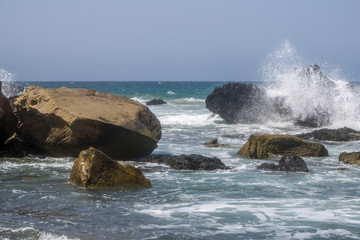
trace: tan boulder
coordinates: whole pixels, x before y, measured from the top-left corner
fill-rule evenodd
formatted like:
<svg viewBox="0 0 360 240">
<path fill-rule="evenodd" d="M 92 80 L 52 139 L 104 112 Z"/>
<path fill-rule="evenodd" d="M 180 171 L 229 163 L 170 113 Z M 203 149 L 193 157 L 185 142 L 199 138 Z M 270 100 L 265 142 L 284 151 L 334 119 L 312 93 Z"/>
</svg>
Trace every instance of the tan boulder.
<svg viewBox="0 0 360 240">
<path fill-rule="evenodd" d="M 10 137 L 12 136 L 16 129 L 17 123 L 17 121 L 15 116 L 10 105 L 10 103 L 8 99 L 0 92 L 0 146 Z"/>
<path fill-rule="evenodd" d="M 29 86 L 22 95 L 14 100 L 15 112 L 19 120 L 18 134 L 21 139 L 41 149 L 47 154 L 55 156 L 77 156 L 80 151 L 92 146 L 104 152 L 113 158 L 124 160 L 148 155 L 157 147 L 157 143 L 161 136 L 161 126 L 159 121 L 156 117 L 146 106 L 127 98 L 112 94 L 103 93 L 88 89 L 75 89 L 65 88 L 51 89 Z"/>
<path fill-rule="evenodd" d="M 339 161 L 341 161 L 348 164 L 355 164 L 360 165 L 360 152 L 354 152 L 348 153 L 346 152 L 342 152 L 339 156 Z"/>
<path fill-rule="evenodd" d="M 303 157 L 315 157 L 328 156 L 328 152 L 326 148 L 321 144 L 317 143 L 311 143 L 297 137 L 288 135 L 279 135 L 263 134 L 265 135 L 253 136 L 255 135 L 250 136 L 247 142 L 242 146 L 238 152 L 238 154 L 251 158 L 261 159 L 265 159 L 272 155 L 283 155 L 288 154 L 295 155 Z"/>
<path fill-rule="evenodd" d="M 130 165 L 126 165 L 124 166 L 113 160 L 106 155 L 102 152 L 94 148 L 90 147 L 89 149 L 81 151 L 73 166 L 69 181 L 74 183 L 80 186 L 87 187 L 99 187 L 119 185 L 132 185 L 136 186 L 151 187 L 150 181 L 144 176 L 140 170 Z"/>
</svg>

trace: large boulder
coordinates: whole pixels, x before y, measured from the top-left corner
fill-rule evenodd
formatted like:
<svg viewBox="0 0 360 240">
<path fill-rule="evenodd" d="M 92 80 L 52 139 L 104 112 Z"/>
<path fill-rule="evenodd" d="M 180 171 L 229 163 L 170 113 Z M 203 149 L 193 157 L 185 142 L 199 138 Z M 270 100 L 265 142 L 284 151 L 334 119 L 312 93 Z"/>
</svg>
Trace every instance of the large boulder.
<svg viewBox="0 0 360 240">
<path fill-rule="evenodd" d="M 257 169 L 267 170 L 276 171 L 297 172 L 308 172 L 308 169 L 306 164 L 304 160 L 301 158 L 295 155 L 284 155 L 280 160 L 278 165 L 271 163 L 262 163 L 261 165 L 257 166 Z"/>
<path fill-rule="evenodd" d="M 0 92 L 0 146 L 10 137 L 12 136 L 16 129 L 17 123 L 17 121 L 15 116 L 10 105 L 10 103 L 8 99 Z"/>
<path fill-rule="evenodd" d="M 311 143 L 297 137 L 288 135 L 279 135 L 263 134 L 265 135 L 253 136 L 255 135 L 250 136 L 247 142 L 242 146 L 237 153 L 246 157 L 258 159 L 265 159 L 272 155 L 286 155 L 284 154 L 295 155 L 305 157 L 315 157 L 328 156 L 328 152 L 326 148 L 321 144 L 317 143 Z"/>
<path fill-rule="evenodd" d="M 341 161 L 348 164 L 355 164 L 360 165 L 360 152 L 354 152 L 348 153 L 346 152 L 342 152 L 339 156 L 339 161 Z"/>
<path fill-rule="evenodd" d="M 313 132 L 296 135 L 297 136 L 304 139 L 312 139 L 322 141 L 356 141 L 360 140 L 360 132 L 350 128 L 344 127 L 345 128 L 335 129 L 328 129 L 326 128 L 318 130 L 313 131 Z"/>
<path fill-rule="evenodd" d="M 230 83 L 225 85 L 222 87 L 216 87 L 212 93 L 206 97 L 206 108 L 212 112 L 218 115 L 229 123 L 249 123 L 258 122 L 261 120 L 260 117 L 265 115 L 266 109 L 266 91 L 252 84 Z"/>
<path fill-rule="evenodd" d="M 221 160 L 215 157 L 211 158 L 200 155 L 195 154 L 185 155 L 176 155 L 161 154 L 157 155 L 150 155 L 147 159 L 148 162 L 163 164 L 167 165 L 174 169 L 181 170 L 208 170 L 225 169 L 229 169 Z"/>
<path fill-rule="evenodd" d="M 19 121 L 17 133 L 24 142 L 28 143 L 50 155 L 57 156 L 77 156 L 80 151 L 92 146 L 101 150 L 113 158 L 124 160 L 148 155 L 157 147 L 157 143 L 161 136 L 161 128 L 159 120 L 147 107 L 135 101 L 113 94 L 107 94 L 87 89 L 72 89 L 63 87 L 58 89 L 51 89 L 29 86 L 22 95 L 14 100 L 15 112 Z"/>
<path fill-rule="evenodd" d="M 89 149 L 81 151 L 78 157 L 75 161 L 70 175 L 69 181 L 74 183 L 77 185 L 85 187 L 99 187 L 119 185 L 151 187 L 150 181 L 144 176 L 140 170 L 130 165 L 126 165 L 124 166 L 113 160 L 106 155 L 100 151 L 94 148 L 90 147 Z"/>
</svg>

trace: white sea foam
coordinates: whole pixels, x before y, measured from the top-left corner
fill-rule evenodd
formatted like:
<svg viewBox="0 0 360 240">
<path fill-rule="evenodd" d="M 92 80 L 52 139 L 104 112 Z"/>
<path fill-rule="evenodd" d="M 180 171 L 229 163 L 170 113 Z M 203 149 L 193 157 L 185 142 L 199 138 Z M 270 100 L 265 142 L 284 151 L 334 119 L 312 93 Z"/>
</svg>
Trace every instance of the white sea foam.
<svg viewBox="0 0 360 240">
<path fill-rule="evenodd" d="M 197 114 L 199 115 L 182 113 L 174 115 L 160 116 L 158 117 L 160 121 L 163 125 L 167 125 L 182 126 L 180 125 L 189 126 L 204 126 L 212 124 L 214 124 L 214 120 L 213 119 L 209 119 L 209 114 Z"/>
<path fill-rule="evenodd" d="M 168 95 L 176 95 L 176 93 L 170 90 L 170 91 L 167 92 Z"/>
<path fill-rule="evenodd" d="M 279 96 L 285 98 L 286 105 L 290 107 L 294 118 L 304 118 L 307 116 L 325 114 L 329 116 L 330 124 L 334 127 L 339 127 L 350 126 L 360 130 L 360 101 L 357 100 L 360 98 L 360 88 L 341 78 L 338 73 L 321 72 L 317 66 L 303 68 L 310 64 L 307 64 L 288 40 L 281 47 L 269 55 L 267 63 L 263 68 L 264 80 L 267 85 L 268 96 L 275 97 Z"/>
<path fill-rule="evenodd" d="M 35 229 L 31 227 L 13 228 L 0 227 L 0 236 L 5 236 L 0 238 L 3 239 L 28 239 L 49 240 L 69 240 L 71 239 L 76 240 L 79 238 L 70 238 L 64 235 L 58 235 L 46 232 L 42 232 Z"/>
</svg>

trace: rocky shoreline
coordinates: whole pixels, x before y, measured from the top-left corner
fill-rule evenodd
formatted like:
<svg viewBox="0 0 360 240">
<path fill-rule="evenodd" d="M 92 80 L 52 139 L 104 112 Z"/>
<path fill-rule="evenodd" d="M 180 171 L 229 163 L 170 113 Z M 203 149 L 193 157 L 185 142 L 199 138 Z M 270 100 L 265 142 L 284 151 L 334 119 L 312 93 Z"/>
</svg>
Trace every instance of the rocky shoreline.
<svg viewBox="0 0 360 240">
<path fill-rule="evenodd" d="M 111 186 L 121 184 L 139 185 L 151 188 L 151 183 L 139 170 L 128 165 L 124 166 L 113 160 L 133 160 L 164 164 L 174 169 L 181 170 L 222 170 L 231 169 L 219 159 L 192 154 L 188 155 L 151 155 L 161 137 L 161 124 L 154 114 L 144 105 L 124 97 L 112 94 L 107 94 L 88 89 L 73 89 L 67 88 L 49 89 L 29 86 L 21 96 L 13 96 L 10 100 L 1 93 L 0 98 L 0 155 L 8 157 L 23 157 L 29 154 L 45 155 L 59 157 L 68 156 L 77 157 L 70 177 L 70 181 L 80 186 L 87 187 Z M 271 163 L 263 163 L 257 168 L 275 171 L 298 171 L 309 172 L 305 162 L 301 157 L 321 157 L 329 155 L 327 149 L 319 141 L 360 141 L 360 132 L 345 127 L 340 129 L 322 129 L 296 136 L 268 134 L 249 137 L 248 141 L 239 149 L 238 154 L 251 159 L 266 159 L 270 157 L 281 157 L 279 165 Z M 287 118 L 289 112 L 281 100 L 269 101 L 264 98 L 263 91 L 253 84 L 225 84 L 223 88 L 217 88 L 206 100 L 206 106 L 230 123 L 259 121 L 258 115 L 266 115 L 269 110 L 280 116 Z M 344 153 L 339 156 L 339 160 L 345 163 L 360 165 L 359 153 Z M 217 138 L 203 144 L 209 147 L 229 147 L 229 144 L 219 144 Z M 228 109 L 233 103 L 233 99 L 241 107 Z M 259 100 L 263 105 L 259 109 Z M 84 165 L 89 167 L 84 171 Z"/>
</svg>

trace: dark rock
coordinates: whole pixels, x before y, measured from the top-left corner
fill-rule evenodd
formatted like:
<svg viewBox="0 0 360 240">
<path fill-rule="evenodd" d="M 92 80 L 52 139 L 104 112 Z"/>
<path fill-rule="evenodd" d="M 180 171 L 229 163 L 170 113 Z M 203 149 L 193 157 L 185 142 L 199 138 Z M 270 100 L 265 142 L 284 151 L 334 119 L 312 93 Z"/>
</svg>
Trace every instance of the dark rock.
<svg viewBox="0 0 360 240">
<path fill-rule="evenodd" d="M 215 157 L 211 158 L 200 155 L 195 154 L 187 155 L 175 155 L 162 154 L 158 155 L 150 155 L 147 159 L 148 162 L 163 164 L 167 165 L 174 169 L 181 170 L 208 170 L 225 169 L 229 169 L 221 160 Z"/>
<path fill-rule="evenodd" d="M 313 132 L 296 135 L 298 137 L 305 139 L 312 139 L 322 141 L 356 141 L 360 140 L 360 132 L 350 128 L 344 127 L 345 128 L 335 129 L 322 129 L 313 131 Z"/>
<path fill-rule="evenodd" d="M 124 166 L 113 160 L 106 155 L 100 151 L 94 148 L 90 147 L 89 149 L 81 151 L 78 157 L 75 161 L 70 176 L 69 181 L 74 183 L 80 186 L 93 188 L 94 187 L 101 187 L 119 185 L 124 185 L 128 186 L 130 185 L 147 187 L 151 187 L 150 181 L 144 176 L 140 170 L 130 165 L 126 165 Z"/>
<path fill-rule="evenodd" d="M 306 157 L 315 157 L 328 156 L 328 152 L 326 148 L 321 144 L 317 143 L 311 143 L 304 140 L 300 138 L 294 136 L 284 135 L 279 135 L 263 134 L 265 135 L 253 136 L 255 135 L 250 136 L 247 142 L 242 146 L 238 152 L 238 154 L 251 158 L 262 159 L 268 158 L 270 154 L 276 155 L 280 155 L 289 154 L 301 156 Z"/>
<path fill-rule="evenodd" d="M 360 152 L 354 152 L 348 153 L 346 152 L 342 152 L 339 156 L 339 161 L 341 161 L 348 164 L 355 164 L 360 165 Z"/>
<path fill-rule="evenodd" d="M 304 160 L 301 158 L 295 155 L 284 155 L 280 160 L 278 165 L 272 164 L 274 163 L 268 164 L 270 163 L 264 163 L 256 167 L 259 169 L 269 170 L 274 171 L 278 171 L 297 172 L 308 172 L 308 169 L 306 164 Z"/>
<path fill-rule="evenodd" d="M 1 146 L 7 139 L 13 135 L 16 130 L 17 122 L 17 120 L 13 112 L 8 99 L 0 92 L 0 148 L 2 147 Z"/>
<path fill-rule="evenodd" d="M 218 143 L 218 139 L 217 138 L 213 139 L 208 142 L 207 142 L 203 144 L 209 147 L 226 147 L 231 145 L 227 144 L 222 144 Z"/>
<path fill-rule="evenodd" d="M 266 92 L 262 89 L 252 84 L 230 83 L 221 87 L 216 87 L 212 93 L 206 97 L 206 108 L 212 112 L 217 114 L 229 123 L 252 123 L 261 121 L 261 117 L 265 115 L 266 111 Z"/>
<path fill-rule="evenodd" d="M 36 146 L 33 146 L 25 142 L 21 139 L 18 137 L 16 133 L 14 133 L 10 138 L 6 140 L 2 147 L 0 149 L 0 156 L 3 157 L 24 157 L 31 154 L 32 155 L 41 155 L 45 154 L 41 150 L 36 148 Z"/>
<path fill-rule="evenodd" d="M 162 105 L 167 103 L 161 99 L 152 99 L 154 100 L 147 101 L 146 104 L 147 105 Z"/>
</svg>

